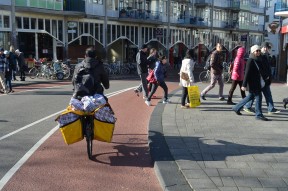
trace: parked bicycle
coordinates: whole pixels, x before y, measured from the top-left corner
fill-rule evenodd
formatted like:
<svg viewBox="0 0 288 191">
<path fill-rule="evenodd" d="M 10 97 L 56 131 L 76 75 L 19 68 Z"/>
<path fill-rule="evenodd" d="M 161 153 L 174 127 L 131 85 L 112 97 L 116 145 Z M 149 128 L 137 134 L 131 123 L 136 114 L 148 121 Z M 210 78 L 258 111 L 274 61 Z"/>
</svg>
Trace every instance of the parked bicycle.
<svg viewBox="0 0 288 191">
<path fill-rule="evenodd" d="M 210 70 L 208 70 L 206 66 L 204 67 L 205 71 L 202 71 L 199 75 L 199 81 L 202 82 L 209 83 L 211 80 L 211 75 Z M 223 62 L 223 72 L 222 76 L 224 83 L 229 83 L 231 80 L 231 74 L 228 70 L 229 66 L 230 65 L 225 62 Z"/>
<path fill-rule="evenodd" d="M 35 58 L 35 62 L 34 65 L 28 72 L 31 79 L 35 79 L 36 77 L 39 78 L 43 78 L 44 76 L 44 64 L 46 61 L 45 59 L 41 59 L 37 60 Z"/>
</svg>

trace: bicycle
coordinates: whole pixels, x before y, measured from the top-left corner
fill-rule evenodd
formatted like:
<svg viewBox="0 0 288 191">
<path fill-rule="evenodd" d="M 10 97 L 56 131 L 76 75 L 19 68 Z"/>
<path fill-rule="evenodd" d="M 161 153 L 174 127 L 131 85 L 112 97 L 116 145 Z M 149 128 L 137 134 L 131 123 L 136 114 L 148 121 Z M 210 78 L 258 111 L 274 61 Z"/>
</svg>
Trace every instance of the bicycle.
<svg viewBox="0 0 288 191">
<path fill-rule="evenodd" d="M 94 113 L 87 113 L 87 112 L 82 116 L 81 117 L 81 121 L 83 130 L 83 134 L 85 138 L 86 136 L 87 150 L 88 157 L 91 161 L 92 157 L 93 143 L 94 135 Z"/>
<path fill-rule="evenodd" d="M 211 79 L 211 74 L 210 70 L 209 70 L 205 67 L 203 68 L 207 71 L 202 71 L 199 75 L 199 80 L 201 83 L 204 82 L 209 83 Z M 224 71 L 222 74 L 222 76 L 224 83 L 229 83 L 231 80 L 231 73 L 227 71 Z"/>
</svg>

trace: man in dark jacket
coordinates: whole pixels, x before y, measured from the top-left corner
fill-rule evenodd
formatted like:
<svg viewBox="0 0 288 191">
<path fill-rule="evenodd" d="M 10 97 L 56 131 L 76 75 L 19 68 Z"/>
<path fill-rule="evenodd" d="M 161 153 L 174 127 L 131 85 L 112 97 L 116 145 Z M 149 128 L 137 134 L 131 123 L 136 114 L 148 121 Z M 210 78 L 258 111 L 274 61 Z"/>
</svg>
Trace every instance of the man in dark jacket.
<svg viewBox="0 0 288 191">
<path fill-rule="evenodd" d="M 82 97 L 87 95 L 102 94 L 102 96 L 104 92 L 104 88 L 109 89 L 110 84 L 108 74 L 105 72 L 104 67 L 102 62 L 96 58 L 96 51 L 91 47 L 87 49 L 86 50 L 85 55 L 85 59 L 80 63 L 76 65 L 73 77 L 72 79 L 72 83 L 74 87 L 74 90 L 73 97 Z"/>
<path fill-rule="evenodd" d="M 148 48 L 146 44 L 143 44 L 140 51 L 137 53 L 136 58 L 137 66 L 137 70 L 141 80 L 141 84 L 133 91 L 138 95 L 143 89 L 143 99 L 146 99 L 148 96 L 147 79 L 146 79 L 148 75 L 148 67 L 149 63 L 147 59 L 147 54 Z"/>
<path fill-rule="evenodd" d="M 18 65 L 20 73 L 20 79 L 21 81 L 25 81 L 25 72 L 26 66 L 25 62 L 24 53 L 19 51 L 19 50 L 18 48 L 15 52 L 18 63 Z"/>
<path fill-rule="evenodd" d="M 272 79 L 271 67 L 270 63 L 271 61 L 271 57 L 269 51 L 271 48 L 270 44 L 268 42 L 264 42 L 263 44 L 262 42 L 261 55 L 261 60 L 258 65 L 262 76 L 265 82 L 265 85 L 261 90 L 265 98 L 265 99 L 267 106 L 268 114 L 273 114 L 278 113 L 281 111 L 274 107 L 274 103 L 270 87 Z M 254 110 L 252 109 L 253 101 L 252 99 L 252 101 L 247 103 L 244 108 L 244 112 L 245 111 L 249 113 L 254 113 Z"/>
<path fill-rule="evenodd" d="M 217 43 L 216 48 L 217 49 L 213 52 L 212 52 L 210 60 L 211 70 L 211 81 L 210 85 L 205 88 L 201 93 L 201 98 L 204 100 L 206 100 L 205 96 L 209 91 L 215 87 L 217 81 L 218 81 L 219 87 L 219 100 L 225 100 L 223 96 L 223 91 L 224 85 L 222 77 L 223 70 L 223 66 L 224 56 L 222 52 L 222 45 L 219 43 Z"/>
<path fill-rule="evenodd" d="M 263 116 L 262 109 L 262 95 L 261 90 L 265 84 L 261 85 L 261 77 L 259 69 L 259 66 L 262 60 L 261 59 L 261 50 L 260 46 L 256 45 L 255 45 L 251 47 L 251 53 L 246 65 L 245 73 L 243 83 L 241 89 L 245 92 L 248 86 L 249 88 L 249 94 L 236 105 L 232 108 L 236 113 L 238 115 L 243 115 L 239 112 L 244 106 L 247 103 L 255 98 L 255 116 L 257 120 L 269 121 L 268 120 L 268 119 Z"/>
</svg>

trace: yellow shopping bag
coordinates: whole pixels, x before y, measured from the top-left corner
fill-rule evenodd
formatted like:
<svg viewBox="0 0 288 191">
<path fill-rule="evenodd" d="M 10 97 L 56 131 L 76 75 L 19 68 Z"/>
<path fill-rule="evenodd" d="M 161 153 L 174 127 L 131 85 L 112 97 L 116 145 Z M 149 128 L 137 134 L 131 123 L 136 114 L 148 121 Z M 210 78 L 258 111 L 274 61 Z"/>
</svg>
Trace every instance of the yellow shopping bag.
<svg viewBox="0 0 288 191">
<path fill-rule="evenodd" d="M 190 103 L 190 107 L 193 107 L 191 108 L 199 106 L 201 104 L 200 99 L 200 94 L 199 87 L 197 86 L 189 86 L 187 87 L 188 91 L 188 94 Z"/>
<path fill-rule="evenodd" d="M 56 121 L 59 123 L 60 130 L 64 139 L 65 143 L 69 145 L 77 142 L 82 140 L 84 138 L 83 133 L 81 119 L 80 120 L 81 116 L 85 113 L 82 111 L 78 111 L 72 110 L 71 106 L 68 106 L 65 111 L 60 114 L 55 120 Z"/>
</svg>

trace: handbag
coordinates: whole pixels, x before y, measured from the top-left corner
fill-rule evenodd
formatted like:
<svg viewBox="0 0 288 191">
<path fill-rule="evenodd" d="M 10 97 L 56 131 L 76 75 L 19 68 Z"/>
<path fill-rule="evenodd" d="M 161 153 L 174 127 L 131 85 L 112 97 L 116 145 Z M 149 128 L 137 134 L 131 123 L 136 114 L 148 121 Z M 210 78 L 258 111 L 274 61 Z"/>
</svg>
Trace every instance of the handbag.
<svg viewBox="0 0 288 191">
<path fill-rule="evenodd" d="M 154 70 L 150 70 L 148 75 L 147 78 L 146 78 L 149 83 L 156 83 L 157 81 L 154 74 Z"/>
<path fill-rule="evenodd" d="M 260 72 L 259 67 L 255 61 L 254 62 L 260 74 L 260 80 L 261 88 L 264 88 L 265 84 L 265 82 Z"/>
<path fill-rule="evenodd" d="M 180 74 L 180 78 L 186 81 L 189 81 L 189 77 L 188 73 L 182 72 L 181 70 Z"/>
<path fill-rule="evenodd" d="M 198 86 L 189 86 L 187 87 L 190 104 L 191 109 L 192 108 L 195 107 L 200 106 L 201 103 L 200 98 L 200 91 Z"/>
</svg>

